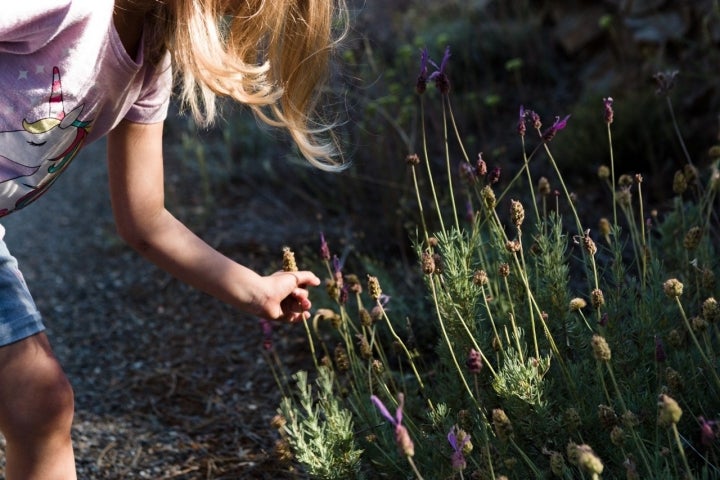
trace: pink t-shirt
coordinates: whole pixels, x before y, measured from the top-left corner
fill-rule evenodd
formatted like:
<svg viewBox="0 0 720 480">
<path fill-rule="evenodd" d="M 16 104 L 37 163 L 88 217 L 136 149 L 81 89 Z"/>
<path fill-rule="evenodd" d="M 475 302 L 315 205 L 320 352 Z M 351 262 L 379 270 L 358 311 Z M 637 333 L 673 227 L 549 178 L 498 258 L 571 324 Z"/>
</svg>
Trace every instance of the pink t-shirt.
<svg viewBox="0 0 720 480">
<path fill-rule="evenodd" d="M 0 16 L 0 217 L 23 207 L 41 195 L 65 169 L 83 146 L 105 135 L 123 119 L 141 123 L 163 122 L 167 114 L 172 82 L 169 54 L 156 66 L 145 64 L 140 46 L 137 58 L 131 58 L 125 50 L 113 23 L 114 0 L 16 0 L 4 4 Z"/>
</svg>

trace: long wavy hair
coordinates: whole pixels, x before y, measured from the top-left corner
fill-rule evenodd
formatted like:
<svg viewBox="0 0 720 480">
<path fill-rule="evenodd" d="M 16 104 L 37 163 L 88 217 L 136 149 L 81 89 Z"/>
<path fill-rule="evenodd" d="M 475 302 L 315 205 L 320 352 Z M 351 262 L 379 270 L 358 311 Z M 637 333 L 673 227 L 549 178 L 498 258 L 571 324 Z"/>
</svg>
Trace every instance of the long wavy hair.
<svg viewBox="0 0 720 480">
<path fill-rule="evenodd" d="M 229 97 L 250 107 L 261 120 L 272 126 L 285 128 L 310 163 L 324 170 L 337 170 L 344 167 L 331 136 L 332 122 L 323 122 L 317 114 L 318 101 L 329 76 L 329 66 L 333 51 L 344 34 L 347 24 L 344 0 L 169 0 L 157 3 L 154 19 L 155 41 L 148 42 L 150 59 L 158 59 L 166 50 L 170 52 L 183 106 L 188 107 L 197 123 L 211 125 L 217 114 L 217 97 Z"/>
</svg>

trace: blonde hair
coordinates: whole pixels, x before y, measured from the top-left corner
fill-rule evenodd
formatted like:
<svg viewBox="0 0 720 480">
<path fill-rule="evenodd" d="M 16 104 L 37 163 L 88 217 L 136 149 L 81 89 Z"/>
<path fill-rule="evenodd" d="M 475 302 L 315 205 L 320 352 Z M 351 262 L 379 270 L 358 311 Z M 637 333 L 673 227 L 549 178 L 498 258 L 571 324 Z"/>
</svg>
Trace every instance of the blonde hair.
<svg viewBox="0 0 720 480">
<path fill-rule="evenodd" d="M 343 0 L 169 0 L 161 3 L 156 14 L 156 31 L 161 41 L 153 43 L 155 58 L 166 49 L 171 52 L 174 67 L 180 86 L 180 94 L 183 105 L 189 108 L 197 122 L 203 125 L 211 124 L 215 118 L 217 97 L 229 97 L 250 107 L 262 121 L 272 126 L 285 128 L 310 163 L 324 170 L 338 170 L 344 166 L 338 159 L 334 142 L 321 138 L 331 131 L 333 124 L 318 123 L 315 118 L 320 93 L 328 78 L 331 53 L 342 35 L 337 34 L 335 27 L 346 11 Z"/>
</svg>

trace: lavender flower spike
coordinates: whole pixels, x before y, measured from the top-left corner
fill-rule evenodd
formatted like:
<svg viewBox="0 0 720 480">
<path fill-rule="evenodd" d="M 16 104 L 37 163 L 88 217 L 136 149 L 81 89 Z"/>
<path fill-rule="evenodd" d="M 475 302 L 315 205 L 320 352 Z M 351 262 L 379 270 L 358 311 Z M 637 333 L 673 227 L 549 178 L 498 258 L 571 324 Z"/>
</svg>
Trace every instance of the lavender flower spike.
<svg viewBox="0 0 720 480">
<path fill-rule="evenodd" d="M 429 59 L 429 55 L 426 47 L 421 50 L 420 71 L 417 78 L 416 85 L 416 93 L 420 94 L 424 93 L 426 89 L 428 79 L 427 66 Z"/>
<path fill-rule="evenodd" d="M 394 418 L 379 398 L 374 395 L 371 396 L 371 400 L 386 419 L 394 425 L 395 429 L 395 438 L 399 451 L 406 456 L 410 457 L 414 456 L 414 445 L 406 428 L 402 425 L 404 402 L 404 397 L 403 393 L 398 393 L 398 407 Z"/>
<path fill-rule="evenodd" d="M 446 94 L 450 91 L 450 82 L 445 71 L 448 61 L 451 55 L 449 46 L 447 46 L 444 53 L 443 58 L 439 67 L 431 59 L 430 62 L 437 70 L 429 76 L 428 80 L 435 81 L 436 86 L 441 93 Z"/>
<path fill-rule="evenodd" d="M 449 432 L 447 438 L 454 451 L 451 457 L 453 470 L 461 471 L 465 469 L 467 465 L 463 452 L 464 447 L 470 440 L 470 435 L 465 434 L 461 436 L 460 442 L 458 442 L 458 433 L 456 433 L 456 426 L 453 426 Z"/>
<path fill-rule="evenodd" d="M 570 118 L 570 115 L 567 115 L 562 119 L 558 116 L 552 126 L 550 127 L 543 133 L 542 138 L 545 142 L 549 142 L 553 139 L 557 132 L 563 129 L 567 126 L 568 119 Z"/>
</svg>

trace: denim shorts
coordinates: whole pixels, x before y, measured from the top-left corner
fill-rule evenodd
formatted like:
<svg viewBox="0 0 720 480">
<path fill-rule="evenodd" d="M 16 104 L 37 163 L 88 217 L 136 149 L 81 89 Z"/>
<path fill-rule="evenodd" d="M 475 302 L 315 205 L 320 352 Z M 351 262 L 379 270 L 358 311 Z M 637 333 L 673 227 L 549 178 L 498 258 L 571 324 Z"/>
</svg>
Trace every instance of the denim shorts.
<svg viewBox="0 0 720 480">
<path fill-rule="evenodd" d="M 0 224 L 0 347 L 16 342 L 45 330 L 41 316 L 29 291 L 25 281 L 18 267 L 17 261 L 10 253 L 4 240 L 5 228 Z"/>
</svg>

